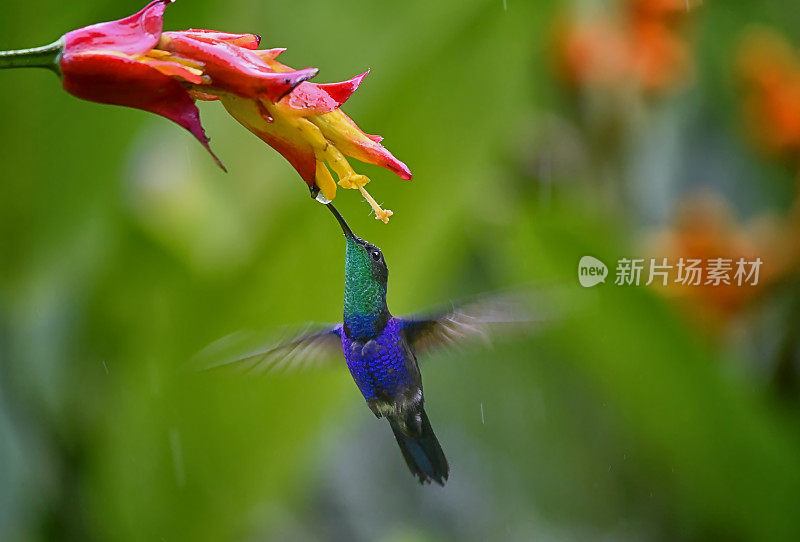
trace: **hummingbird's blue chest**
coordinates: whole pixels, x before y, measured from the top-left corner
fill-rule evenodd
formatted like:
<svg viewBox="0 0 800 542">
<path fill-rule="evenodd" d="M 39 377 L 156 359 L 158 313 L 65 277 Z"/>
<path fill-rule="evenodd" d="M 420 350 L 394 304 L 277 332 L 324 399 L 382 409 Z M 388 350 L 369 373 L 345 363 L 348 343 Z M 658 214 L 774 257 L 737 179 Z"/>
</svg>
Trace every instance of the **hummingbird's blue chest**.
<svg viewBox="0 0 800 542">
<path fill-rule="evenodd" d="M 392 317 L 381 333 L 373 338 L 360 340 L 347 337 L 345 333 L 342 333 L 343 352 L 350 372 L 366 401 L 381 400 L 390 400 L 412 383 L 408 370 L 410 353 L 403 338 L 401 321 Z"/>
</svg>

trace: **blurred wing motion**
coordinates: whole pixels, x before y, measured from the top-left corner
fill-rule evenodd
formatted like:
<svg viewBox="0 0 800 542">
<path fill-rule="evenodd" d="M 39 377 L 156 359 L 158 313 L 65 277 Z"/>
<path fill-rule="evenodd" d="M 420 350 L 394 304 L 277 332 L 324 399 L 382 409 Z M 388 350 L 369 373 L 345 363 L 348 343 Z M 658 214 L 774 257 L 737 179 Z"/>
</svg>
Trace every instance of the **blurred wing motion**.
<svg viewBox="0 0 800 542">
<path fill-rule="evenodd" d="M 309 368 L 329 364 L 342 359 L 341 325 L 323 327 L 311 327 L 290 338 L 282 340 L 274 340 L 266 344 L 261 340 L 261 345 L 253 347 L 257 342 L 252 337 L 241 333 L 228 336 L 212 344 L 197 356 L 193 363 L 198 370 L 227 369 L 242 373 L 259 374 Z"/>
<path fill-rule="evenodd" d="M 532 330 L 536 324 L 553 318 L 542 313 L 534 314 L 530 307 L 531 296 L 527 293 L 510 293 L 501 295 L 485 296 L 452 306 L 449 310 L 436 312 L 425 316 L 412 317 L 404 321 L 403 331 L 407 340 L 418 354 L 446 345 L 455 345 L 477 339 L 488 343 L 492 336 L 522 333 Z"/>
</svg>

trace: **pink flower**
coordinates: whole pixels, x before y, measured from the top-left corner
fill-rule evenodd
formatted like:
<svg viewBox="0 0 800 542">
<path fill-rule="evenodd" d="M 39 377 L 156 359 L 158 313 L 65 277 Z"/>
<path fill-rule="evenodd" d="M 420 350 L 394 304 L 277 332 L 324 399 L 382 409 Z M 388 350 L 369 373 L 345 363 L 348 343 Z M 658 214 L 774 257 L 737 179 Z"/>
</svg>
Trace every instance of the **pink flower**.
<svg viewBox="0 0 800 542">
<path fill-rule="evenodd" d="M 381 208 L 363 187 L 370 179 L 353 171 L 346 156 L 389 169 L 404 179 L 412 179 L 409 169 L 380 144 L 381 137 L 366 134 L 339 108 L 359 86 L 366 73 L 341 83 L 313 84 L 306 81 L 317 74 L 317 68 L 295 70 L 274 60 L 284 49 L 258 50 L 261 38 L 252 34 L 233 34 L 208 30 L 162 31 L 164 10 L 174 0 L 154 0 L 139 12 L 121 20 L 96 24 L 67 33 L 59 42 L 48 47 L 0 54 L 0 67 L 40 66 L 57 68 L 67 91 L 80 98 L 100 103 L 126 106 L 152 112 L 172 120 L 192 133 L 223 167 L 211 151 L 195 104 L 195 100 L 220 100 L 233 117 L 284 156 L 298 172 L 316 198 L 327 203 L 335 197 L 337 185 L 331 172 L 337 174 L 339 187 L 360 190 L 373 207 L 377 218 L 387 222 L 392 212 Z"/>
</svg>

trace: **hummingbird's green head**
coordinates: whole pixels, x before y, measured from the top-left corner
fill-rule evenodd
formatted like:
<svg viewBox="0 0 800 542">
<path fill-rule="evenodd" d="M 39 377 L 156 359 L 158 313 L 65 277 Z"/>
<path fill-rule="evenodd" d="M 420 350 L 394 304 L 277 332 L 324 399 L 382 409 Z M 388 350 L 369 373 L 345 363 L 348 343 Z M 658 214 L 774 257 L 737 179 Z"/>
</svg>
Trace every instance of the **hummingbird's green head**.
<svg viewBox="0 0 800 542">
<path fill-rule="evenodd" d="M 380 248 L 356 236 L 347 238 L 345 265 L 346 277 L 353 279 L 358 287 L 367 287 L 371 282 L 382 286 L 383 295 L 385 296 L 388 279 L 388 269 Z"/>
<path fill-rule="evenodd" d="M 388 268 L 380 248 L 354 235 L 343 218 L 333 206 L 328 203 L 328 207 L 337 219 L 344 233 L 346 240 L 345 273 L 345 300 L 344 305 L 345 325 L 352 329 L 351 337 L 382 330 L 389 316 L 386 299 L 388 276 Z"/>
</svg>

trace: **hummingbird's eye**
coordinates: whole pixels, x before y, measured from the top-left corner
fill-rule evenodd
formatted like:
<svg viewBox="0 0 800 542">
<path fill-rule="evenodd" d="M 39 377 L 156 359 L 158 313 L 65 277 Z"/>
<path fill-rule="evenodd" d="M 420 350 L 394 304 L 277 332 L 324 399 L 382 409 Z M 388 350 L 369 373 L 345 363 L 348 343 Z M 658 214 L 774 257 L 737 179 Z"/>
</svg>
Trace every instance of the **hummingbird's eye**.
<svg viewBox="0 0 800 542">
<path fill-rule="evenodd" d="M 381 261 L 381 253 L 379 250 L 375 249 L 371 251 L 370 255 L 373 260 L 377 262 Z"/>
</svg>

